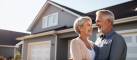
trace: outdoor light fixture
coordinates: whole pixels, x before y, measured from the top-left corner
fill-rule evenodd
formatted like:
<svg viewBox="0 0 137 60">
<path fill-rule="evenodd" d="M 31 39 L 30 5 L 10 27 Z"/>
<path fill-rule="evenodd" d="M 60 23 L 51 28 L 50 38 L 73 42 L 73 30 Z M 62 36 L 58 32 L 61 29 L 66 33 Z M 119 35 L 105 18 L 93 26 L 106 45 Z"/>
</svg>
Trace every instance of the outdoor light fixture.
<svg viewBox="0 0 137 60">
<path fill-rule="evenodd" d="M 137 7 L 133 10 L 136 11 L 137 11 Z"/>
</svg>

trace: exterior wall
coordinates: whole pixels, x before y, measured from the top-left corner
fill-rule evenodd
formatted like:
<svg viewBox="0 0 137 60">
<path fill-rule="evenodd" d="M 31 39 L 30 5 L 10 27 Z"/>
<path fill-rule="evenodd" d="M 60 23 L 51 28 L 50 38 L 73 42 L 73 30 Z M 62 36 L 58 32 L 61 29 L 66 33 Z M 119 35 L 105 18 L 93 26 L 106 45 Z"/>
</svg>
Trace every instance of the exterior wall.
<svg viewBox="0 0 137 60">
<path fill-rule="evenodd" d="M 10 57 L 14 57 L 14 48 L 12 47 L 0 47 L 0 56 L 3 56 L 7 58 Z"/>
<path fill-rule="evenodd" d="M 92 34 L 91 40 L 95 42 L 97 38 L 98 34 L 97 36 L 97 28 L 94 28 Z"/>
<path fill-rule="evenodd" d="M 134 22 L 130 22 L 121 24 L 114 25 L 115 30 L 118 31 L 124 30 L 135 29 L 137 28 L 137 21 L 132 21 Z"/>
<path fill-rule="evenodd" d="M 70 41 L 76 37 L 79 36 L 74 32 L 68 32 L 70 33 L 66 33 L 58 35 L 57 48 L 57 59 L 55 60 L 66 60 L 71 57 L 69 56 L 70 54 L 69 49 Z"/>
<path fill-rule="evenodd" d="M 42 37 L 34 38 L 32 39 L 24 40 L 23 51 L 23 60 L 27 60 L 28 56 L 27 57 L 28 53 L 28 45 L 29 43 L 38 42 L 49 41 L 50 40 L 51 41 L 50 54 L 50 60 L 55 60 L 55 49 L 56 51 L 55 46 L 56 45 L 55 42 L 56 37 L 54 36 L 44 36 Z"/>
<path fill-rule="evenodd" d="M 56 60 L 67 60 L 68 59 L 68 55 L 67 57 L 68 53 L 68 40 L 67 39 L 65 40 L 66 39 L 61 40 L 63 39 L 58 39 L 57 44 L 57 53 L 56 57 L 57 55 Z"/>
<path fill-rule="evenodd" d="M 45 10 L 45 11 L 41 16 L 38 21 L 37 24 L 36 23 L 31 32 L 34 33 L 36 33 L 44 31 L 50 30 L 64 26 L 72 26 L 73 24 L 73 22 L 76 18 L 77 17 L 69 13 L 67 13 L 67 12 L 60 9 L 52 5 L 49 5 Z M 42 18 L 45 16 L 56 12 L 58 12 L 58 17 L 59 21 L 58 19 L 58 25 L 56 26 L 48 27 L 43 29 L 42 26 Z"/>
<path fill-rule="evenodd" d="M 65 26 L 72 27 L 74 22 L 77 17 L 78 16 L 75 16 L 67 12 L 62 10 L 60 13 L 59 18 L 59 23 L 61 26 Z"/>
</svg>

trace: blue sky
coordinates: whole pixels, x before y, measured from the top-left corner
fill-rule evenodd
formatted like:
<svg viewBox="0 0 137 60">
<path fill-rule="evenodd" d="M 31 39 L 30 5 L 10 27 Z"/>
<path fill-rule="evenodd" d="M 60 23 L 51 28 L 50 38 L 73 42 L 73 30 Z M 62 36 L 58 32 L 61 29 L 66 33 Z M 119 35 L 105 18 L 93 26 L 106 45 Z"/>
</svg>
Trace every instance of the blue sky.
<svg viewBox="0 0 137 60">
<path fill-rule="evenodd" d="M 37 14 L 43 5 L 46 1 L 47 0 L 0 0 L 0 8 L 1 6 L 0 11 L 0 29 L 10 30 L 15 31 L 22 32 L 26 32 L 27 29 L 31 23 L 34 19 Z M 74 9 L 82 12 L 85 13 L 96 10 L 102 8 L 111 6 L 125 2 L 129 1 L 131 0 L 52 0 L 63 5 L 70 7 Z"/>
</svg>

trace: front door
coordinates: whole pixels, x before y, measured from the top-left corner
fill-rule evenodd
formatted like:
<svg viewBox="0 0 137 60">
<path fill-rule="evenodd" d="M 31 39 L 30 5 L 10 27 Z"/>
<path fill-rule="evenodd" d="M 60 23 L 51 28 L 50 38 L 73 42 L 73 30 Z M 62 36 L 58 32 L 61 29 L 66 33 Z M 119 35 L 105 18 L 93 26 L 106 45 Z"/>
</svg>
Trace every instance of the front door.
<svg viewBox="0 0 137 60">
<path fill-rule="evenodd" d="M 71 39 L 72 41 L 72 38 L 61 38 L 63 39 L 58 39 L 57 44 L 57 60 L 68 60 L 69 56 L 69 44 Z"/>
</svg>

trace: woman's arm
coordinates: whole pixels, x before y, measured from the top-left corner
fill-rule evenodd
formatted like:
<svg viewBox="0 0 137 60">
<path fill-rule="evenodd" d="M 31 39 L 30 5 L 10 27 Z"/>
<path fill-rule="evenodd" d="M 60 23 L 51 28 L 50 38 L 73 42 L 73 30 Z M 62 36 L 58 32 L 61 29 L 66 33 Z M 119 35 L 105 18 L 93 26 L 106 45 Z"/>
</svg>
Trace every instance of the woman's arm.
<svg viewBox="0 0 137 60">
<path fill-rule="evenodd" d="M 70 50 L 71 58 L 73 58 L 73 60 L 82 60 L 82 55 L 80 47 L 80 43 L 79 45 L 78 40 L 72 40 L 70 44 Z"/>
</svg>

